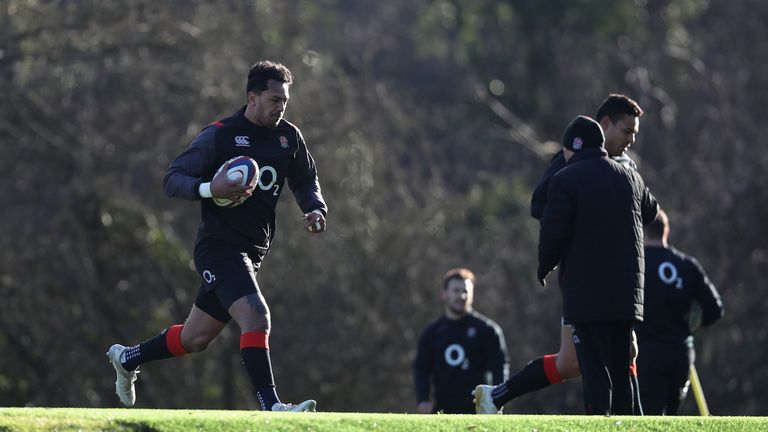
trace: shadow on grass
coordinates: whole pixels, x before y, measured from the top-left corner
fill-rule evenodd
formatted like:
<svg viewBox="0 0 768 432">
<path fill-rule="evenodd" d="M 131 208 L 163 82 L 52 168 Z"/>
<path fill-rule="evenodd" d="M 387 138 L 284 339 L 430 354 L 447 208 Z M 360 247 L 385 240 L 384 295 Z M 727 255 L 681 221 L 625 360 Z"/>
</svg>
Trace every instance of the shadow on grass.
<svg viewBox="0 0 768 432">
<path fill-rule="evenodd" d="M 115 424 L 119 427 L 118 431 L 137 432 L 159 432 L 159 429 L 153 427 L 145 424 L 140 424 L 132 423 L 124 421 L 115 421 Z M 0 430 L 0 432 L 5 432 L 1 430 Z"/>
</svg>

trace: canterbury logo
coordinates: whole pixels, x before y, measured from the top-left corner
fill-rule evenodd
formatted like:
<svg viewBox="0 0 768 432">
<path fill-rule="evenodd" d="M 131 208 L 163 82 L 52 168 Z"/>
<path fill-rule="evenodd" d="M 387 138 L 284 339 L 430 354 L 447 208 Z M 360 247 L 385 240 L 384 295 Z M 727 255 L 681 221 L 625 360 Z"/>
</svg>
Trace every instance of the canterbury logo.
<svg viewBox="0 0 768 432">
<path fill-rule="evenodd" d="M 236 146 L 246 146 L 246 147 L 250 146 L 249 137 L 247 136 L 236 136 L 234 140 Z"/>
</svg>

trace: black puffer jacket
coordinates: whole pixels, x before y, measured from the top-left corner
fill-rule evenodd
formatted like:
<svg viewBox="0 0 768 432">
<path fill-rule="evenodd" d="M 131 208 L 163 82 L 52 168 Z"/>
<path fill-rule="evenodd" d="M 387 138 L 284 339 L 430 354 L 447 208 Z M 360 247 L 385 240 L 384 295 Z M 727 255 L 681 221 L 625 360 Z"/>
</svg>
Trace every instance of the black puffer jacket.
<svg viewBox="0 0 768 432">
<path fill-rule="evenodd" d="M 549 179 L 558 171 L 566 166 L 566 163 L 562 149 L 551 158 L 549 166 L 537 185 L 532 195 L 531 202 L 531 216 L 538 221 L 542 219 L 547 200 L 547 192 Z M 612 156 L 611 159 L 633 170 L 637 171 L 637 164 L 625 152 L 618 156 Z"/>
<path fill-rule="evenodd" d="M 654 221 L 658 211 L 658 205 L 637 172 L 609 159 L 604 148 L 588 148 L 575 153 L 566 166 L 550 177 L 546 205 L 541 223 L 539 246 L 539 275 L 546 275 L 559 265 L 559 284 L 563 295 L 564 323 L 615 320 L 642 320 L 643 310 L 644 259 L 643 250 L 643 225 Z"/>
</svg>

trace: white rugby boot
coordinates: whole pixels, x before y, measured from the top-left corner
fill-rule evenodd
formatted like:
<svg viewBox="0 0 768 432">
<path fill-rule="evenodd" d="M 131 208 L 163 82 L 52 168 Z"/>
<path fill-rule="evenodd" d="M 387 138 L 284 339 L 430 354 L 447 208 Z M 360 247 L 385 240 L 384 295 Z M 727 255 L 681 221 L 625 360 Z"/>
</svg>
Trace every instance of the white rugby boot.
<svg viewBox="0 0 768 432">
<path fill-rule="evenodd" d="M 478 385 L 472 393 L 474 397 L 473 401 L 474 401 L 477 414 L 501 414 L 502 410 L 496 407 L 493 401 L 492 392 L 495 386 L 489 385 Z"/>
<path fill-rule="evenodd" d="M 113 344 L 106 353 L 116 372 L 116 376 L 115 389 L 120 401 L 125 406 L 130 407 L 134 405 L 136 400 L 135 388 L 134 383 L 137 378 L 138 370 L 128 371 L 121 365 L 121 356 L 127 347 L 117 344 Z"/>
<path fill-rule="evenodd" d="M 278 412 L 278 411 L 287 412 L 316 412 L 316 401 L 311 399 L 300 403 L 298 405 L 294 405 L 290 403 L 283 403 L 279 402 L 274 404 L 271 409 L 271 411 Z"/>
</svg>

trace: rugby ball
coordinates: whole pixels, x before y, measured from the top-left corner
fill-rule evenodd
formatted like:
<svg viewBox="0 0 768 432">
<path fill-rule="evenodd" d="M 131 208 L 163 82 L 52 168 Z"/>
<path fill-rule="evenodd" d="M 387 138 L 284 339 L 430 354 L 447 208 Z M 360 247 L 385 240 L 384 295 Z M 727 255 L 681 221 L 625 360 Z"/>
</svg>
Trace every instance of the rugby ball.
<svg viewBox="0 0 768 432">
<path fill-rule="evenodd" d="M 247 156 L 238 156 L 228 160 L 228 165 L 227 175 L 230 180 L 235 180 L 239 179 L 241 186 L 251 185 L 255 186 L 258 182 L 259 178 L 259 167 L 255 160 Z M 241 205 L 249 197 L 242 197 L 237 200 L 232 200 L 225 198 L 212 198 L 215 204 L 222 207 L 235 207 Z M 218 175 L 224 168 L 227 163 L 223 163 L 214 176 Z"/>
</svg>

